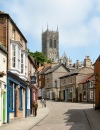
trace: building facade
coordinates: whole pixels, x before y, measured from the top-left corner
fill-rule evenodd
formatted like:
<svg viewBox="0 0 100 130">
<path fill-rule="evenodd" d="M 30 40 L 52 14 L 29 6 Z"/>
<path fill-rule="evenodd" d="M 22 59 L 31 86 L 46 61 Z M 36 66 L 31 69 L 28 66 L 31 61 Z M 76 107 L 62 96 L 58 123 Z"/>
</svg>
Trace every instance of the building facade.
<svg viewBox="0 0 100 130">
<path fill-rule="evenodd" d="M 27 87 L 27 115 L 30 116 L 28 115 L 32 114 L 32 101 L 37 100 L 37 86 L 33 85 L 36 84 L 36 77 L 34 83 L 35 84 L 31 84 L 31 77 L 34 77 L 36 69 L 36 66 L 34 62 L 34 58 L 32 56 L 28 55 L 28 79 L 27 84 L 28 82 L 29 87 Z"/>
<path fill-rule="evenodd" d="M 87 102 L 94 103 L 95 99 L 94 96 L 95 98 L 95 92 L 94 88 L 95 82 L 95 78 L 93 74 L 92 74 L 85 76 L 83 80 L 79 83 L 78 88 L 78 102 Z"/>
<path fill-rule="evenodd" d="M 10 14 L 5 13 L 0 11 L 0 39 L 3 45 L 7 50 L 8 51 L 7 64 L 7 71 L 8 69 L 7 76 L 7 122 L 9 123 L 11 119 L 18 118 L 28 117 L 27 116 L 27 87 L 29 87 L 26 81 L 28 80 L 28 56 L 27 45 L 27 41 L 23 34 L 22 33 L 16 25 L 15 23 L 9 15 Z"/>
<path fill-rule="evenodd" d="M 50 99 L 59 100 L 59 97 L 60 93 L 59 95 L 60 89 L 60 81 L 59 76 L 60 78 L 63 74 L 64 75 L 69 72 L 69 69 L 67 68 L 62 64 L 54 64 L 56 65 L 52 65 L 51 67 L 52 68 L 48 70 L 45 74 L 45 84 L 44 91 L 46 94 L 45 93 L 46 97 L 46 98 Z"/>
<path fill-rule="evenodd" d="M 81 80 L 88 74 L 90 74 L 94 72 L 94 70 L 92 68 L 88 67 L 85 67 L 81 68 L 73 70 L 67 74 L 61 77 L 60 78 L 60 100 L 69 101 L 74 102 L 78 102 L 78 85 Z"/>
<path fill-rule="evenodd" d="M 48 30 L 48 27 L 47 30 L 44 32 L 42 32 L 42 51 L 47 58 L 48 59 L 52 61 L 58 62 L 59 58 L 59 33 L 57 28 L 57 31 L 52 31 Z"/>
<path fill-rule="evenodd" d="M 100 109 L 100 55 L 95 62 L 94 67 L 95 83 L 95 109 Z"/>
<path fill-rule="evenodd" d="M 3 123 L 7 123 L 7 87 L 6 89 L 7 85 L 7 75 L 6 75 L 2 74 L 5 73 L 6 74 L 7 70 L 7 51 L 0 43 L 0 127 Z"/>
<path fill-rule="evenodd" d="M 51 70 L 51 65 L 48 64 L 47 66 L 43 66 L 45 67 L 39 72 L 38 77 L 38 98 L 42 99 L 41 98 L 43 97 L 44 99 L 46 97 L 44 89 L 45 85 L 45 76 L 46 70 L 47 72 L 50 68 Z"/>
</svg>

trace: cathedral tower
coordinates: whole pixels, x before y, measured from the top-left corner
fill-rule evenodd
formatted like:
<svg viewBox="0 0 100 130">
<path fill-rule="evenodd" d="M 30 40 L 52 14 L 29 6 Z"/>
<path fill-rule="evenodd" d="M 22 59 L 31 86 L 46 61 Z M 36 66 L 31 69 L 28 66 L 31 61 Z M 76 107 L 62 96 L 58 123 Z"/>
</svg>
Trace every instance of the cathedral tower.
<svg viewBox="0 0 100 130">
<path fill-rule="evenodd" d="M 52 29 L 52 31 L 48 30 L 48 26 L 47 25 L 47 29 L 44 33 L 42 30 L 42 51 L 47 58 L 48 59 L 52 60 L 50 61 L 58 62 L 59 58 L 59 34 L 58 29 L 57 27 L 57 31 L 53 31 Z"/>
</svg>

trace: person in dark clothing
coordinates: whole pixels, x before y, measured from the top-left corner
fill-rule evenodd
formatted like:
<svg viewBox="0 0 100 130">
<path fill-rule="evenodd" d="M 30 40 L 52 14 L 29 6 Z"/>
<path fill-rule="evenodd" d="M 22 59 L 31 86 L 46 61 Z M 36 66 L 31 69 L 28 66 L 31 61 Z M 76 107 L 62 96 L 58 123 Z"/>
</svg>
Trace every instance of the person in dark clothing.
<svg viewBox="0 0 100 130">
<path fill-rule="evenodd" d="M 33 111 L 33 116 L 35 116 L 36 118 L 37 114 L 38 105 L 37 101 L 33 101 L 32 105 Z"/>
</svg>

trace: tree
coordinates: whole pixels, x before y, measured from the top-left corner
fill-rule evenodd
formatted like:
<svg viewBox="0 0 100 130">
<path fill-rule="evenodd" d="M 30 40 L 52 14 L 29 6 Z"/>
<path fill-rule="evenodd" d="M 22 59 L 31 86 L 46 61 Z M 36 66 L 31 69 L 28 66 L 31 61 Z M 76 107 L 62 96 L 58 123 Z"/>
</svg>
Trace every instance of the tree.
<svg viewBox="0 0 100 130">
<path fill-rule="evenodd" d="M 35 51 L 37 52 L 32 53 L 34 52 L 29 52 L 29 54 L 38 62 L 36 63 L 40 63 L 40 64 L 44 65 L 44 62 L 51 63 L 51 61 L 47 59 L 45 55 L 41 52 Z"/>
</svg>

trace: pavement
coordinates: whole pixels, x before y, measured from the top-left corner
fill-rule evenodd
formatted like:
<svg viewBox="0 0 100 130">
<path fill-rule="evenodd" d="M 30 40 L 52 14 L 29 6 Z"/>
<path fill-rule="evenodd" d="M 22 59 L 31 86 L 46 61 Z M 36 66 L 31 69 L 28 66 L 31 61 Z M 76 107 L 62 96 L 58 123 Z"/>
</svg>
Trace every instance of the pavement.
<svg viewBox="0 0 100 130">
<path fill-rule="evenodd" d="M 100 130 L 100 110 L 95 110 L 92 108 L 90 109 L 85 109 L 84 111 L 89 122 L 91 129 L 92 130 Z"/>
<path fill-rule="evenodd" d="M 42 103 L 41 105 L 40 101 L 38 101 L 39 107 L 38 106 L 37 116 L 35 117 L 32 116 L 34 115 L 31 115 L 26 118 L 16 119 L 12 120 L 9 124 L 2 124 L 4 125 L 0 126 L 0 130 L 13 130 L 11 129 L 16 130 L 30 130 L 37 124 L 41 121 L 47 116 L 49 115 L 50 111 L 48 108 L 49 107 L 43 107 L 42 109 Z M 100 110 L 94 110 L 93 108 L 87 109 L 89 108 L 85 109 L 84 108 L 84 112 L 90 125 L 91 129 L 92 130 L 100 130 Z"/>
<path fill-rule="evenodd" d="M 41 105 L 40 101 L 38 101 L 38 105 L 37 116 L 35 117 L 32 116 L 34 115 L 31 115 L 26 118 L 16 119 L 12 120 L 8 125 L 8 123 L 6 124 L 2 124 L 4 125 L 0 126 L 0 130 L 30 130 L 37 124 L 46 117 L 49 113 L 50 112 L 48 108 L 47 107 L 43 107 L 42 109 L 42 103 Z"/>
</svg>

